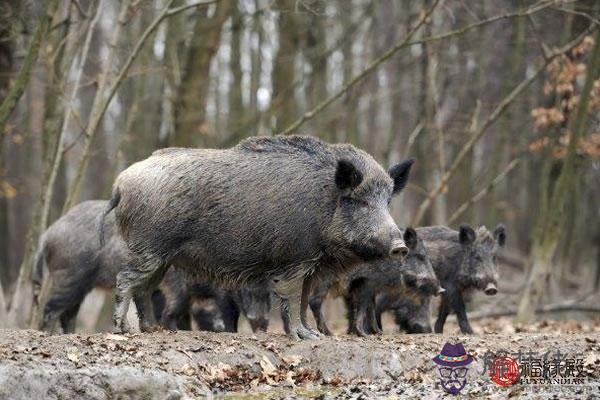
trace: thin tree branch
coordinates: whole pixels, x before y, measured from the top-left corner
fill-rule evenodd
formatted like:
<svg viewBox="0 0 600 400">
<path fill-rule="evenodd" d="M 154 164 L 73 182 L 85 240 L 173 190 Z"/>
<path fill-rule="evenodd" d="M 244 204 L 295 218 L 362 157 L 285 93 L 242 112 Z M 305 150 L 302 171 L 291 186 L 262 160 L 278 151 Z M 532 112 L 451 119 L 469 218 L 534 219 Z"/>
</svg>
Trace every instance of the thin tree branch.
<svg viewBox="0 0 600 400">
<path fill-rule="evenodd" d="M 79 1 L 80 0 L 71 0 L 71 3 L 75 5 L 75 7 L 80 15 L 85 19 L 88 19 L 89 17 L 89 16 L 85 11 Z"/>
<path fill-rule="evenodd" d="M 206 0 L 208 1 L 197 2 L 178 7 L 177 7 L 167 10 L 167 12 L 164 16 L 163 19 L 177 14 L 192 8 L 203 6 L 207 6 L 209 5 L 218 3 L 220 0 Z"/>
<path fill-rule="evenodd" d="M 502 100 L 479 128 L 475 130 L 457 156 L 436 187 L 430 191 L 428 196 L 419 207 L 411 223 L 415 227 L 420 223 L 425 213 L 429 208 L 436 197 L 445 190 L 448 183 L 470 151 L 487 130 L 504 112 L 507 108 L 530 84 L 538 78 L 550 63 L 557 57 L 563 54 L 580 43 L 585 37 L 595 29 L 595 25 L 592 25 L 573 40 L 560 48 L 554 50 L 548 56 L 543 63 L 532 75 L 521 82 Z"/>
<path fill-rule="evenodd" d="M 440 0 L 438 0 L 433 5 L 421 19 L 418 25 L 410 31 L 405 39 L 390 49 L 380 57 L 367 66 L 361 73 L 347 83 L 337 92 L 311 110 L 308 111 L 288 127 L 279 133 L 284 135 L 292 132 L 309 120 L 347 92 L 352 87 L 361 81 L 371 72 L 397 52 L 402 49 L 418 44 L 422 44 L 446 39 L 452 37 L 461 35 L 473 29 L 501 20 L 531 15 L 541 11 L 555 4 L 555 0 L 542 1 L 525 10 L 512 13 L 508 13 L 496 16 L 474 23 L 465 26 L 465 27 L 450 31 L 439 35 L 435 35 L 415 41 L 410 41 L 410 39 L 423 24 L 437 6 Z"/>
<path fill-rule="evenodd" d="M 65 153 L 64 148 L 64 138 L 70 122 L 72 113 L 75 113 L 74 105 L 80 86 L 81 80 L 83 75 L 84 65 L 87 60 L 91 41 L 95 28 L 99 21 L 104 2 L 104 0 L 100 0 L 94 16 L 89 23 L 77 67 L 77 72 L 72 91 L 67 104 L 63 121 L 52 160 L 52 165 L 45 192 L 42 209 L 40 225 L 40 233 L 46 229 L 50 208 L 52 201 L 54 186 L 63 157 Z"/>
<path fill-rule="evenodd" d="M 298 128 L 305 122 L 309 120 L 347 92 L 352 87 L 361 81 L 381 64 L 390 58 L 401 49 L 404 48 L 409 41 L 424 24 L 439 4 L 440 0 L 435 0 L 434 4 L 422 15 L 418 23 L 407 35 L 404 40 L 387 51 L 381 56 L 372 62 L 360 73 L 348 82 L 337 92 L 319 104 L 314 108 L 304 114 L 292 124 L 278 134 L 285 135 L 290 134 Z"/>
<path fill-rule="evenodd" d="M 471 206 L 483 198 L 499 183 L 509 174 L 509 172 L 517 166 L 521 160 L 520 158 L 516 158 L 510 162 L 504 170 L 497 176 L 483 189 L 467 201 L 462 204 L 452 215 L 448 220 L 448 224 L 450 225 L 463 215 L 464 212 Z"/>
<path fill-rule="evenodd" d="M 438 41 L 450 38 L 450 37 L 459 36 L 473 29 L 481 27 L 501 20 L 527 16 L 535 14 L 545 9 L 549 8 L 555 4 L 555 0 L 550 0 L 546 1 L 541 1 L 538 3 L 527 9 L 512 13 L 508 13 L 495 16 L 485 19 L 445 33 L 428 37 L 418 40 L 406 43 L 403 47 L 408 47 L 419 44 Z"/>
<path fill-rule="evenodd" d="M 312 79 L 315 75 L 323 70 L 327 65 L 327 61 L 328 57 L 344 45 L 353 39 L 355 33 L 364 22 L 365 18 L 373 7 L 373 3 L 369 3 L 365 8 L 364 12 L 358 17 L 356 22 L 352 23 L 345 31 L 341 33 L 334 44 L 319 55 L 320 62 L 317 67 L 299 77 L 291 84 L 280 92 L 270 103 L 268 109 L 261 111 L 256 111 L 252 116 L 245 118 L 234 132 L 230 132 L 230 136 L 221 144 L 226 146 L 235 144 L 244 133 L 251 127 L 255 125 L 265 116 L 268 118 L 284 105 L 286 100 L 296 89 L 302 86 Z"/>
<path fill-rule="evenodd" d="M 101 84 L 97 96 L 104 97 L 100 102 L 97 107 L 93 107 L 93 112 L 87 127 L 87 132 L 84 149 L 77 170 L 73 183 L 70 188 L 63 208 L 63 212 L 67 211 L 73 204 L 79 192 L 83 176 L 85 172 L 90 155 L 92 141 L 105 113 L 120 85 L 126 77 L 131 66 L 147 40 L 154 32 L 163 20 L 167 18 L 194 7 L 207 6 L 215 3 L 219 0 L 196 2 L 188 5 L 175 8 L 169 8 L 175 0 L 168 0 L 166 5 L 161 12 L 146 29 L 138 41 L 116 77 L 108 89 L 108 94 L 104 96 Z"/>
</svg>

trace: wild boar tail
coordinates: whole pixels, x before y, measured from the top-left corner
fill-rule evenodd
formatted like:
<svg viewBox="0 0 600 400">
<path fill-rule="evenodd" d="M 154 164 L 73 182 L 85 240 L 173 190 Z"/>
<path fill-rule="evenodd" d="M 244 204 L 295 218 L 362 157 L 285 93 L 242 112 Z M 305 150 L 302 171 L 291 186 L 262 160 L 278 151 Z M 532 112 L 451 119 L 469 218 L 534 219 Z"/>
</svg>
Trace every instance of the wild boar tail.
<svg viewBox="0 0 600 400">
<path fill-rule="evenodd" d="M 46 250 L 46 246 L 45 235 L 41 235 L 36 252 L 34 262 L 34 267 L 32 275 L 33 291 L 33 302 L 37 305 L 39 300 L 39 296 L 41 288 L 43 281 L 43 270 Z"/>
<path fill-rule="evenodd" d="M 99 217 L 97 229 L 101 247 L 105 246 L 105 234 L 104 230 L 105 226 L 104 222 L 107 215 L 115 208 L 116 208 L 120 201 L 121 197 L 120 191 L 117 186 L 113 191 L 112 197 L 109 201 L 106 208 Z"/>
</svg>

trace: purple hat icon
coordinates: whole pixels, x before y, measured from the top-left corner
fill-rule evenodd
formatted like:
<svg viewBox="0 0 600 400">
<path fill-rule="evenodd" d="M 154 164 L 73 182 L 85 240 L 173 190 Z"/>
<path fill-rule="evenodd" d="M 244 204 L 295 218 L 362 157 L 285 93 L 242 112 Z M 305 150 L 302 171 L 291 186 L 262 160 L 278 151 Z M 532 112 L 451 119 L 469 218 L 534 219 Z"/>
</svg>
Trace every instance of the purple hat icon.
<svg viewBox="0 0 600 400">
<path fill-rule="evenodd" d="M 441 353 L 437 356 L 432 359 L 436 364 L 443 366 L 451 367 L 467 365 L 473 362 L 473 357 L 467 354 L 462 344 L 460 343 L 454 344 L 446 343 L 443 347 Z"/>
</svg>

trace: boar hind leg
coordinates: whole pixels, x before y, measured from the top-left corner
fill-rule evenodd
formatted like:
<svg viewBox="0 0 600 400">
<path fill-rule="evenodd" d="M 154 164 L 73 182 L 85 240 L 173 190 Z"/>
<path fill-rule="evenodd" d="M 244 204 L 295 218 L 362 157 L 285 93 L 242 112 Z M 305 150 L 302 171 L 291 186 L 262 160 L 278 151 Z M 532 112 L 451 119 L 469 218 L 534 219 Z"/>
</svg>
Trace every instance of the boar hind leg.
<svg viewBox="0 0 600 400">
<path fill-rule="evenodd" d="M 167 267 L 163 266 L 155 271 L 145 285 L 143 289 L 139 290 L 138 294 L 134 295 L 134 300 L 138 314 L 139 322 L 141 331 L 144 332 L 156 331 L 160 328 L 155 317 L 155 313 L 153 309 L 152 295 L 159 285 L 163 278 Z"/>
<path fill-rule="evenodd" d="M 331 285 L 331 282 L 327 281 L 316 282 L 318 283 L 313 282 L 309 304 L 314 317 L 317 324 L 317 328 L 319 332 L 330 337 L 332 333 L 328 327 L 322 309 L 322 305 L 327 295 Z"/>
<path fill-rule="evenodd" d="M 288 335 L 295 339 L 319 339 L 319 334 L 306 326 L 306 311 L 308 307 L 308 299 L 310 292 L 310 285 L 304 283 L 304 277 L 300 275 L 292 278 L 291 280 L 284 280 L 278 279 L 273 281 L 273 288 L 275 293 L 281 300 L 281 305 L 282 319 L 288 322 L 289 330 Z"/>
<path fill-rule="evenodd" d="M 136 306 L 138 306 L 138 316 L 141 331 L 148 330 L 155 325 L 151 299 L 152 294 L 157 287 L 164 274 L 166 264 L 159 258 L 150 256 L 142 259 L 138 258 L 132 261 L 132 263 L 118 273 L 115 294 L 115 311 L 113 316 L 113 320 L 115 331 L 124 333 L 130 331 L 127 321 L 127 313 L 131 300 L 135 298 Z"/>
<path fill-rule="evenodd" d="M 281 299 L 280 309 L 281 317 L 283 324 L 284 331 L 287 335 L 291 335 L 290 320 L 289 307 L 289 303 L 287 300 Z"/>
<path fill-rule="evenodd" d="M 328 327 L 322 310 L 323 298 L 319 296 L 313 296 L 309 302 L 310 307 L 314 317 L 317 324 L 317 329 L 323 334 L 329 336 L 333 335 Z"/>
<path fill-rule="evenodd" d="M 381 329 L 380 322 L 381 324 L 380 316 L 378 316 L 376 310 L 375 301 L 371 301 L 368 308 L 368 313 L 369 325 L 370 323 L 369 329 L 370 333 L 378 334 L 382 334 L 383 332 L 382 327 Z"/>
<path fill-rule="evenodd" d="M 190 298 L 188 290 L 186 289 L 165 295 L 165 307 L 162 314 L 161 320 L 161 324 L 166 328 L 173 331 L 177 330 L 179 327 L 179 322 L 182 316 L 190 314 Z"/>
</svg>

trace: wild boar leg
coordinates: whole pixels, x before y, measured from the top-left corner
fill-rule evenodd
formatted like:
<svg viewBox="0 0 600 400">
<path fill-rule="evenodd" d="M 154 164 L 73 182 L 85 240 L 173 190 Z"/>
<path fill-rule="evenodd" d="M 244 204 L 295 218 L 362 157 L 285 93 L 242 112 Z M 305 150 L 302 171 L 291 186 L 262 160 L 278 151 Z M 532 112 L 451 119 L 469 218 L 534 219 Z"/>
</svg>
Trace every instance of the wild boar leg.
<svg viewBox="0 0 600 400">
<path fill-rule="evenodd" d="M 322 309 L 322 305 L 327 295 L 331 285 L 331 281 L 321 281 L 316 282 L 312 281 L 311 295 L 309 299 L 309 305 L 314 317 L 317 324 L 317 328 L 323 335 L 331 336 L 332 334 L 331 330 L 328 327 Z"/>
<path fill-rule="evenodd" d="M 443 333 L 443 327 L 448 316 L 450 312 L 450 306 L 447 292 L 441 295 L 441 299 L 440 306 L 437 319 L 435 323 L 434 329 L 435 333 Z"/>
<path fill-rule="evenodd" d="M 452 297 L 453 301 L 452 302 L 452 307 L 456 313 L 458 323 L 462 333 L 469 334 L 474 334 L 473 330 L 470 325 L 467 316 L 465 303 L 463 299 L 462 292 L 458 291 L 455 296 Z"/>
<path fill-rule="evenodd" d="M 113 320 L 115 331 L 125 333 L 130 331 L 127 322 L 127 313 L 131 300 L 136 296 L 136 301 L 141 307 L 138 313 L 140 328 L 144 330 L 152 326 L 153 313 L 151 304 L 151 295 L 158 285 L 164 273 L 166 265 L 160 258 L 149 255 L 144 256 L 136 256 L 127 267 L 118 272 L 115 293 L 115 311 L 113 316 Z"/>
<path fill-rule="evenodd" d="M 301 321 L 302 325 L 314 335 L 319 336 L 317 337 L 323 336 L 318 330 L 314 329 L 308 324 L 307 319 L 307 311 L 309 306 L 310 296 L 311 295 L 314 281 L 314 276 L 310 275 L 305 277 L 303 282 L 301 300 L 301 308 L 300 313 Z"/>
<path fill-rule="evenodd" d="M 61 325 L 64 333 L 74 333 L 76 325 L 76 319 L 81 303 L 77 303 L 72 307 L 64 311 L 60 318 Z"/>
<path fill-rule="evenodd" d="M 314 317 L 317 324 L 317 329 L 323 334 L 329 336 L 333 335 L 328 327 L 323 312 L 322 308 L 323 298 L 320 296 L 313 296 L 309 301 L 309 305 Z"/>
<path fill-rule="evenodd" d="M 281 300 L 280 307 L 280 311 L 284 329 L 284 331 L 287 335 L 291 335 L 290 322 L 289 307 L 289 303 L 287 299 L 279 299 Z"/>
<path fill-rule="evenodd" d="M 281 299 L 281 307 L 282 317 L 285 326 L 285 320 L 289 321 L 289 330 L 288 335 L 295 339 L 316 339 L 320 338 L 303 325 L 303 321 L 306 318 L 302 316 L 302 304 L 304 280 L 304 276 L 299 275 L 289 280 L 278 279 L 273 281 L 273 286 L 275 294 Z M 306 298 L 306 305 L 308 302 L 308 298 Z"/>
<path fill-rule="evenodd" d="M 145 292 L 134 295 L 133 299 L 135 304 L 139 320 L 140 330 L 143 332 L 149 332 L 157 330 L 158 326 L 154 315 L 153 307 L 151 299 L 151 295 Z"/>
<path fill-rule="evenodd" d="M 376 334 L 381 334 L 384 332 L 383 331 L 380 326 L 380 319 L 378 320 L 376 309 L 375 300 L 374 300 L 369 303 L 367 311 L 368 315 L 370 328 L 370 332 Z"/>
</svg>

